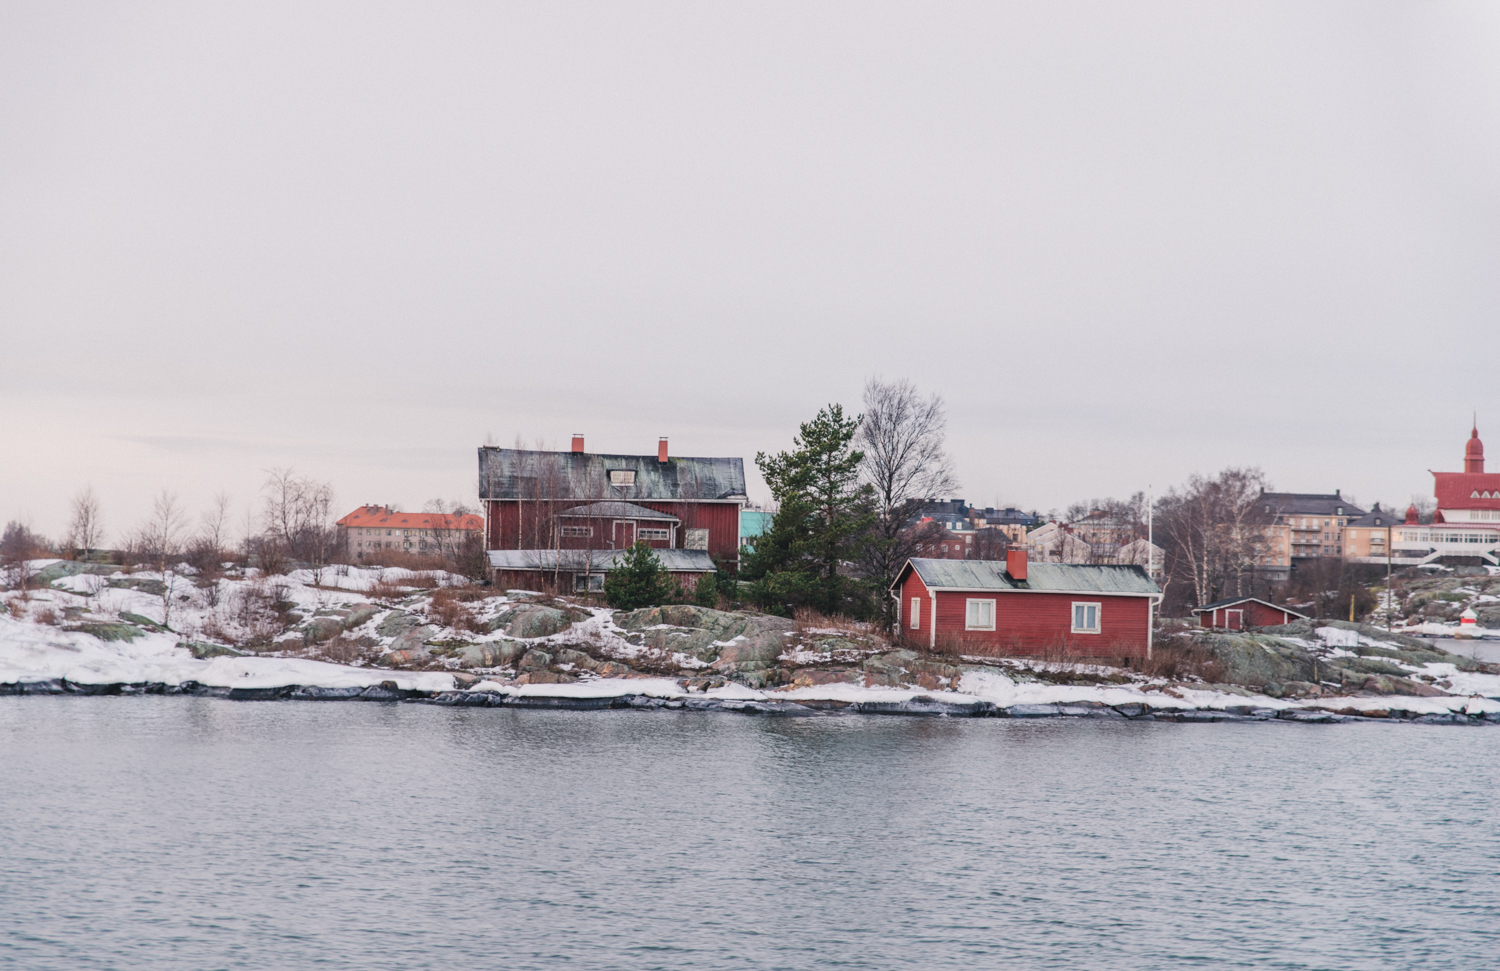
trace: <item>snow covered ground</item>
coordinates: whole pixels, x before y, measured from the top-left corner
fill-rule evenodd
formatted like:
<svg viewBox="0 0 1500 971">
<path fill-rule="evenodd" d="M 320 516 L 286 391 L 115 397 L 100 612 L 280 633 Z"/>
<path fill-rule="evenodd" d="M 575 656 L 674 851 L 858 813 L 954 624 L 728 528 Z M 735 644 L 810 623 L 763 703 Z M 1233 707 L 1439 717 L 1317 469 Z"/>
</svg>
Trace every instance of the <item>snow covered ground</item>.
<svg viewBox="0 0 1500 971">
<path fill-rule="evenodd" d="M 397 670 L 288 656 L 293 651 L 198 658 L 184 642 L 254 637 L 255 616 L 244 608 L 246 598 L 266 598 L 265 587 L 274 584 L 273 597 L 307 615 L 368 603 L 374 593 L 414 577 L 409 571 L 342 569 L 315 578 L 305 570 L 286 577 L 225 579 L 208 589 L 182 576 L 173 581 L 171 632 L 150 630 L 131 639 L 107 639 L 63 626 L 61 618 L 100 624 L 164 620 L 162 596 L 150 586 L 163 580 L 155 573 L 67 576 L 21 601 L 14 591 L 0 597 L 0 685 L 64 680 L 83 685 L 193 682 L 215 688 L 271 688 L 291 685 L 331 688 L 363 688 L 389 681 L 404 689 L 433 693 L 458 689 L 453 672 Z M 1002 707 L 1091 703 L 1112 706 L 1142 704 L 1154 709 L 1317 708 L 1348 711 L 1482 714 L 1500 711 L 1500 675 L 1463 672 L 1451 663 L 1409 668 L 1453 693 L 1448 697 L 1352 696 L 1276 699 L 1246 691 L 1141 680 L 1126 684 L 1061 684 L 1021 677 L 1020 668 L 969 671 L 943 691 L 836 684 L 759 691 L 734 682 L 705 690 L 691 690 L 687 679 L 589 676 L 568 684 L 517 684 L 485 679 L 466 690 L 522 697 L 596 699 L 638 696 L 671 700 L 694 697 L 725 701 L 901 703 L 922 697 L 959 705 L 986 702 Z M 567 632 L 529 639 L 528 645 L 563 645 L 590 638 L 623 658 L 640 649 L 623 639 L 608 610 L 593 609 Z M 1318 631 L 1321 647 L 1338 651 L 1379 642 L 1327 627 Z M 358 630 L 370 632 L 391 609 L 382 604 Z M 498 595 L 479 607 L 489 612 L 510 602 Z M 684 667 L 706 666 L 684 656 Z M 32 566 L 39 571 L 54 561 L 40 561 Z"/>
<path fill-rule="evenodd" d="M 63 679 L 79 684 L 158 683 L 176 685 L 191 681 L 211 687 L 248 688 L 276 687 L 293 684 L 324 687 L 364 687 L 390 680 L 402 688 L 429 691 L 451 690 L 455 683 L 452 674 L 436 672 L 397 672 L 372 668 L 360 668 L 306 659 L 252 656 L 222 656 L 197 660 L 188 649 L 177 646 L 180 639 L 172 634 L 148 633 L 131 641 L 103 641 L 94 636 L 0 616 L 0 683 L 36 682 Z"/>
</svg>

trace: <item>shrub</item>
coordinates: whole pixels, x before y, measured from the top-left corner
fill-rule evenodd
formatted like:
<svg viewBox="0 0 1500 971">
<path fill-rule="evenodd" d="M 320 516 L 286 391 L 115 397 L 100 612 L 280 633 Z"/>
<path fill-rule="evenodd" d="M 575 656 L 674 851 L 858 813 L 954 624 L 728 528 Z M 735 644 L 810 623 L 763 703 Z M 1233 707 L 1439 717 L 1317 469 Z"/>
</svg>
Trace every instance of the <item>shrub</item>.
<svg viewBox="0 0 1500 971">
<path fill-rule="evenodd" d="M 624 555 L 619 566 L 605 576 L 605 595 L 610 606 L 620 610 L 628 610 L 658 605 L 669 600 L 673 593 L 673 586 L 659 559 L 645 542 L 637 542 Z"/>
</svg>

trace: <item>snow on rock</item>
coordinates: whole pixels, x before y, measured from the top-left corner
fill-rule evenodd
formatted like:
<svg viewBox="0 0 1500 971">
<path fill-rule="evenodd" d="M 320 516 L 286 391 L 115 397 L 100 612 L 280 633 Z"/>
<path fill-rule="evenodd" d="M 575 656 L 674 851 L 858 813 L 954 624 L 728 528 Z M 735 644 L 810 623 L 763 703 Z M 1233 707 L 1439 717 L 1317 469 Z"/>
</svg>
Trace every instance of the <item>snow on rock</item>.
<svg viewBox="0 0 1500 971">
<path fill-rule="evenodd" d="M 188 649 L 179 647 L 177 636 L 150 632 L 130 640 L 103 641 L 91 635 L 0 617 L 0 683 L 37 682 L 59 679 L 81 684 L 158 683 L 176 685 L 191 681 L 212 687 L 253 688 L 293 685 L 328 687 L 364 687 L 391 680 L 401 688 L 435 692 L 454 688 L 453 676 L 440 672 L 391 672 L 302 659 L 246 656 L 196 659 Z"/>
</svg>

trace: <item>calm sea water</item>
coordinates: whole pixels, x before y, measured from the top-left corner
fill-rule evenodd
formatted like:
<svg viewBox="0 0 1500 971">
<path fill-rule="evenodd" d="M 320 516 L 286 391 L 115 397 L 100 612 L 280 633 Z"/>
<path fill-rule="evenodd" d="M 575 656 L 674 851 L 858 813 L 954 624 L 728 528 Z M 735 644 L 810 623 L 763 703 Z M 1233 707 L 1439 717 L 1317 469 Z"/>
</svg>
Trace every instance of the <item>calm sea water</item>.
<svg viewBox="0 0 1500 971">
<path fill-rule="evenodd" d="M 1500 729 L 1400 725 L 1180 724 L 857 717 L 782 719 L 699 713 L 461 710 L 397 704 L 237 703 L 211 699 L 145 698 L 3 698 L 0 711 L 0 966 L 27 968 L 572 968 L 1089 968 L 1465 969 L 1500 967 L 1500 843 L 1496 829 Z"/>
</svg>

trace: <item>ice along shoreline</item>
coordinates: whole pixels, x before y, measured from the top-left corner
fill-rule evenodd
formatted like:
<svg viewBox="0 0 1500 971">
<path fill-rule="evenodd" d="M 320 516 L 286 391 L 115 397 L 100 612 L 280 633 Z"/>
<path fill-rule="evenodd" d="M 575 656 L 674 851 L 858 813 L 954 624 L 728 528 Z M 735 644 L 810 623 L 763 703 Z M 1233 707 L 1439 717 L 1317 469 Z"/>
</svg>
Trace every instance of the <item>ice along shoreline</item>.
<svg viewBox="0 0 1500 971">
<path fill-rule="evenodd" d="M 505 686 L 490 682 L 442 691 L 402 686 L 392 679 L 365 686 L 288 685 L 243 687 L 207 685 L 194 681 L 85 684 L 58 678 L 43 681 L 0 683 L 0 696 L 94 697 L 180 696 L 242 701 L 354 701 L 425 704 L 446 707 L 589 711 L 646 710 L 800 717 L 863 715 L 1030 719 L 1049 718 L 1196 723 L 1247 722 L 1287 722 L 1323 724 L 1358 722 L 1465 725 L 1500 725 L 1500 704 L 1436 706 L 1431 698 L 1409 699 L 1416 704 L 1403 708 L 1397 698 L 1380 699 L 1382 705 L 1362 708 L 1302 705 L 1250 704 L 1196 707 L 1142 700 L 1110 703 L 1091 699 L 1002 705 L 963 693 L 889 689 L 822 692 L 806 689 L 771 693 L 751 691 L 736 685 L 697 693 L 667 679 L 596 681 L 564 686 Z M 586 689 L 559 692 L 560 687 Z"/>
</svg>

